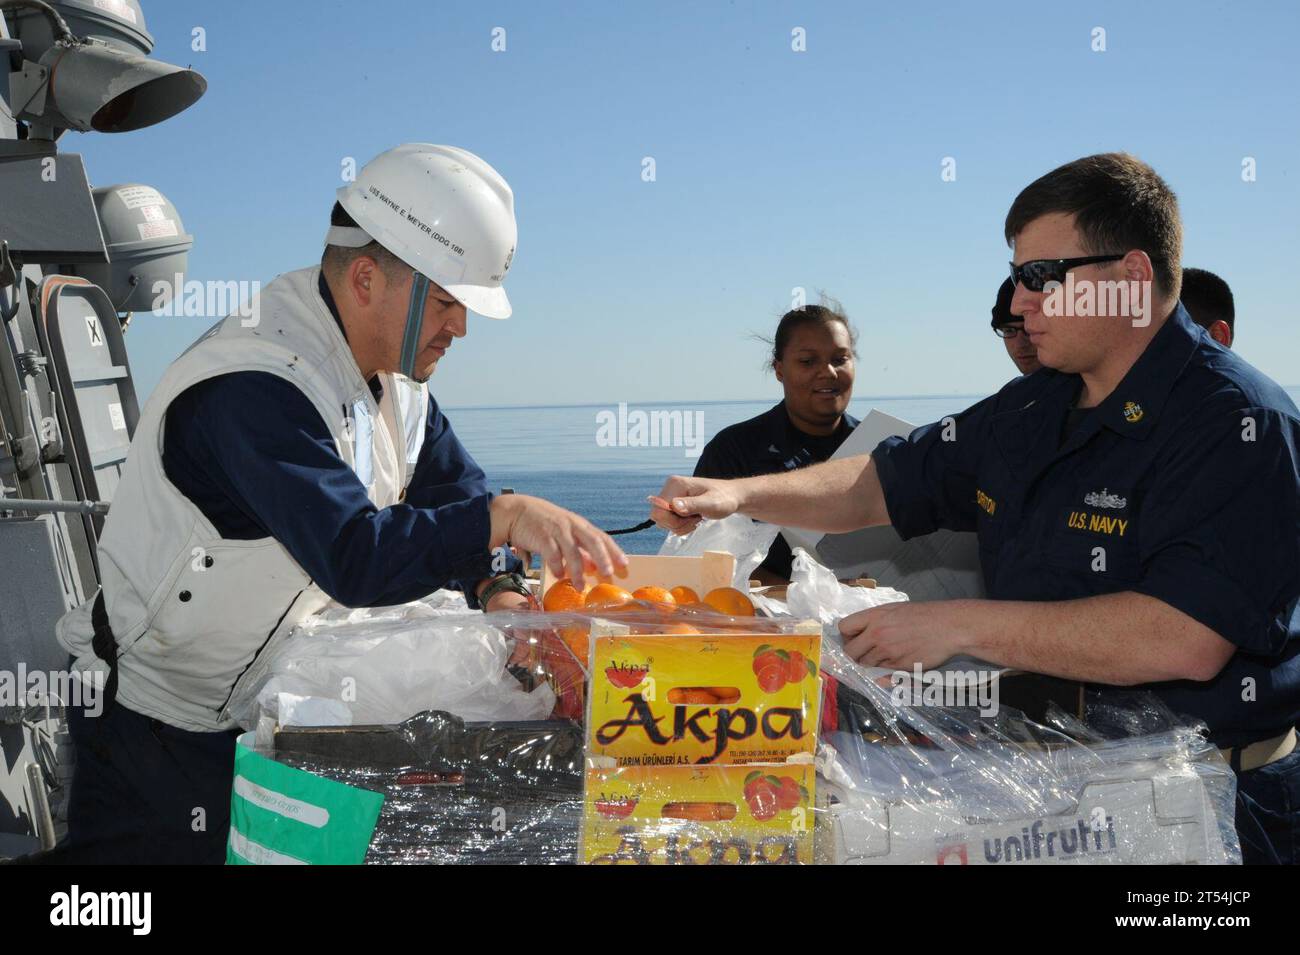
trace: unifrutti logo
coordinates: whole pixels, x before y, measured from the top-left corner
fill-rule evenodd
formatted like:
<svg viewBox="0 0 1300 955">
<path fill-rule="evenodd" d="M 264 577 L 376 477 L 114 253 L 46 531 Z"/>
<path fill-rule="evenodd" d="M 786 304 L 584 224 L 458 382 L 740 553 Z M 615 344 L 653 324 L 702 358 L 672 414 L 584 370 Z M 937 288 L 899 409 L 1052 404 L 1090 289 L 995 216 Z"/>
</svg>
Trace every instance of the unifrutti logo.
<svg viewBox="0 0 1300 955">
<path fill-rule="evenodd" d="M 983 844 L 985 860 L 990 864 L 1027 862 L 1043 859 L 1065 858 L 1109 853 L 1118 849 L 1114 816 L 1104 816 L 1104 825 L 1094 824 L 1102 821 L 1099 813 L 1095 820 L 1075 818 L 1071 825 L 1059 828 L 1043 819 L 1036 820 L 1031 826 L 1022 827 L 1019 833 L 985 838 Z"/>
<path fill-rule="evenodd" d="M 936 854 L 936 865 L 968 865 L 968 846 L 964 843 L 940 845 Z"/>
</svg>

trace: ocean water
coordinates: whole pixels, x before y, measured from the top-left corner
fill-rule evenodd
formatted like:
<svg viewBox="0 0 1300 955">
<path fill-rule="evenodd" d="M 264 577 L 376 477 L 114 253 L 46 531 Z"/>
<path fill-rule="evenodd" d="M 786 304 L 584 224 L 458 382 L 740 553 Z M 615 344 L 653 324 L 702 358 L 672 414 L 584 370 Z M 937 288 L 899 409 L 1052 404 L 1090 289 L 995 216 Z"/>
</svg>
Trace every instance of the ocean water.
<svg viewBox="0 0 1300 955">
<path fill-rule="evenodd" d="M 704 403 L 632 404 L 622 409 L 623 441 L 619 442 L 620 408 L 602 405 L 505 408 L 447 408 L 446 413 L 462 442 L 484 469 L 492 490 L 507 489 L 542 497 L 584 516 L 606 531 L 634 526 L 649 517 L 646 495 L 658 493 L 667 475 L 692 473 L 700 448 L 722 428 L 757 415 L 771 407 L 775 400 Z M 849 413 L 861 419 L 873 408 L 917 424 L 929 423 L 970 406 L 984 396 L 926 396 L 918 397 L 863 397 L 852 400 Z M 653 528 L 616 538 L 627 553 L 657 553 L 665 533 Z M 1300 386 L 1286 390 L 1300 404 Z M 637 430 L 637 411 L 644 415 L 641 432 Z"/>
</svg>

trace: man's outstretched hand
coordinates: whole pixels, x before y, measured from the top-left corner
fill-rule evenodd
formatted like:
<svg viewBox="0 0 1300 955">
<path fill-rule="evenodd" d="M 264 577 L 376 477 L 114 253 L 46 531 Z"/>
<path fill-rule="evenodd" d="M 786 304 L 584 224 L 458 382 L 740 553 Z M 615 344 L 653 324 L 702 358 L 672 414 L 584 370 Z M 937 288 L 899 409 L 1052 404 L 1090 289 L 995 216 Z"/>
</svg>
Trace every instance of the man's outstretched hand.
<svg viewBox="0 0 1300 955">
<path fill-rule="evenodd" d="M 491 524 L 490 547 L 495 548 L 509 541 L 515 546 L 541 555 L 543 561 L 556 577 L 569 577 L 577 588 L 582 588 L 587 573 L 606 578 L 626 576 L 628 564 L 625 554 L 609 536 L 582 517 L 543 499 L 520 493 L 493 497 L 490 512 Z"/>
<path fill-rule="evenodd" d="M 693 477 L 672 476 L 666 482 L 659 494 L 648 496 L 651 504 L 651 518 L 658 526 L 675 534 L 686 534 L 693 530 L 703 518 L 724 518 L 738 512 L 741 502 L 734 481 Z"/>
</svg>

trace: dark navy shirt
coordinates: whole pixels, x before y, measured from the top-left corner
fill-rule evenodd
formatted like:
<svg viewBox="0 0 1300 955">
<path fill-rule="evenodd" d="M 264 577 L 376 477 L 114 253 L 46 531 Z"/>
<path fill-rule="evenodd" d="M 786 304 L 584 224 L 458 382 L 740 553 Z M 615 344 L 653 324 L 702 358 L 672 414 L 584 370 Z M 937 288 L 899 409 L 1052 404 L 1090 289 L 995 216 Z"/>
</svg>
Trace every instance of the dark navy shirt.
<svg viewBox="0 0 1300 955">
<path fill-rule="evenodd" d="M 1114 392 L 1062 439 L 1067 414 L 1081 390 L 1080 377 L 1045 369 L 1014 381 L 954 418 L 884 442 L 873 452 L 892 523 L 905 539 L 941 528 L 977 532 L 988 596 L 1008 600 L 1060 600 L 1119 592 L 1145 593 L 1175 607 L 1235 644 L 1237 651 L 1216 678 L 1207 682 L 1175 681 L 1148 685 L 1176 712 L 1204 720 L 1218 746 L 1238 745 L 1271 737 L 1296 724 L 1300 704 L 1300 412 L 1281 388 L 1193 324 L 1180 304 Z"/>
<path fill-rule="evenodd" d="M 828 460 L 860 422 L 846 413 L 834 434 L 823 436 L 808 434 L 793 426 L 783 401 L 759 416 L 724 428 L 705 446 L 694 470 L 694 476 L 728 479 L 776 473 Z M 791 576 L 793 553 L 784 536 L 778 535 L 760 567 L 787 579 Z"/>
<path fill-rule="evenodd" d="M 484 473 L 457 439 L 447 418 L 430 396 L 424 441 L 402 504 L 376 509 L 355 471 L 340 458 L 331 433 L 310 399 L 287 380 L 270 373 L 249 371 L 221 375 L 193 386 L 174 399 L 165 417 L 163 464 L 169 480 L 200 509 L 224 539 L 250 540 L 274 536 L 323 591 L 346 606 L 383 606 L 417 599 L 443 586 L 463 589 L 474 607 L 473 584 L 493 573 L 490 542 L 489 494 Z M 322 279 L 322 297 L 338 321 L 338 312 Z M 378 396 L 378 378 L 370 384 Z M 522 566 L 512 559 L 509 570 Z"/>
</svg>

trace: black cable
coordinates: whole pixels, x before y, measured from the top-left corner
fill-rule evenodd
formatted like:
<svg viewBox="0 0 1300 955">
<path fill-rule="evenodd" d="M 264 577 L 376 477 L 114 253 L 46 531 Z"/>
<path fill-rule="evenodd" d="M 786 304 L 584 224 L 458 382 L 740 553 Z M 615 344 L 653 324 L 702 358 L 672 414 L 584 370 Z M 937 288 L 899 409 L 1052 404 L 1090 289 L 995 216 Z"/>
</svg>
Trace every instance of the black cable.
<svg viewBox="0 0 1300 955">
<path fill-rule="evenodd" d="M 0 0 L 0 8 L 26 7 L 35 9 L 44 14 L 50 21 L 59 40 L 77 44 L 78 39 L 71 31 L 66 22 L 56 10 L 43 0 Z"/>
<path fill-rule="evenodd" d="M 605 533 L 611 536 L 627 534 L 638 532 L 654 526 L 654 520 L 647 520 L 633 527 L 614 530 L 606 530 Z"/>
</svg>

